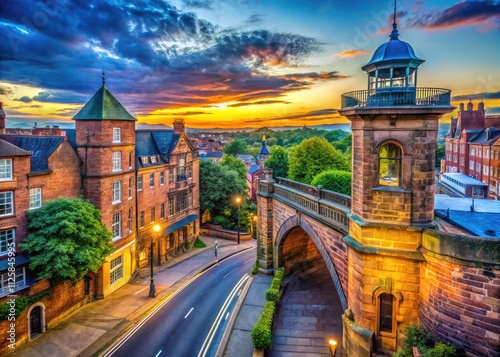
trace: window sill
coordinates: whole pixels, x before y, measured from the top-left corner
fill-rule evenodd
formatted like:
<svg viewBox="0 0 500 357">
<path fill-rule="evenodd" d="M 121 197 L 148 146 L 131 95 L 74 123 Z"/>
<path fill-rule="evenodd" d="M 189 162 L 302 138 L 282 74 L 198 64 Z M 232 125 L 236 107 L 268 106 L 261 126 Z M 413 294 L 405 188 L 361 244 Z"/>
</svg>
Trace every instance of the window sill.
<svg viewBox="0 0 500 357">
<path fill-rule="evenodd" d="M 119 201 L 113 201 L 112 204 L 115 205 L 113 204 L 118 204 L 122 202 L 121 200 Z"/>
<path fill-rule="evenodd" d="M 113 237 L 112 239 L 112 243 L 113 242 L 117 241 L 123 238 L 120 236 L 117 237 Z"/>
<path fill-rule="evenodd" d="M 411 191 L 398 186 L 397 187 L 393 186 L 378 186 L 371 189 L 374 191 L 383 191 L 392 192 L 407 193 L 411 193 Z"/>
</svg>

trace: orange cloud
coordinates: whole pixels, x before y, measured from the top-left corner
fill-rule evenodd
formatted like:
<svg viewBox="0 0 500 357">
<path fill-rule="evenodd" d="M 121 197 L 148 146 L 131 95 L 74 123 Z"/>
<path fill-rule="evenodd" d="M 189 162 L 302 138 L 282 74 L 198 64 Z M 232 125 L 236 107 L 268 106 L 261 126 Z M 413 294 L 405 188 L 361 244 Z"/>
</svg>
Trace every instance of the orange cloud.
<svg viewBox="0 0 500 357">
<path fill-rule="evenodd" d="M 332 55 L 342 58 L 352 58 L 359 55 L 369 54 L 369 52 L 365 50 L 355 49 L 357 50 L 344 50 L 343 52 L 336 54 Z"/>
</svg>

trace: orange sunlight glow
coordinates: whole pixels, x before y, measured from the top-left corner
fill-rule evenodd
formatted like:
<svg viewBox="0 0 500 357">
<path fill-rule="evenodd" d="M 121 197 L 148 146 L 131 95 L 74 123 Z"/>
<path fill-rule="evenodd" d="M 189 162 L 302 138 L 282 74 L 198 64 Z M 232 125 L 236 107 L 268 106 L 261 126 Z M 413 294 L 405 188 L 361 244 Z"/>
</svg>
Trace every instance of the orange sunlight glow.
<svg viewBox="0 0 500 357">
<path fill-rule="evenodd" d="M 344 51 L 340 53 L 334 54 L 331 56 L 342 58 L 354 58 L 355 56 L 369 54 L 370 52 L 365 50 L 357 49 L 353 50 L 344 50 Z"/>
</svg>

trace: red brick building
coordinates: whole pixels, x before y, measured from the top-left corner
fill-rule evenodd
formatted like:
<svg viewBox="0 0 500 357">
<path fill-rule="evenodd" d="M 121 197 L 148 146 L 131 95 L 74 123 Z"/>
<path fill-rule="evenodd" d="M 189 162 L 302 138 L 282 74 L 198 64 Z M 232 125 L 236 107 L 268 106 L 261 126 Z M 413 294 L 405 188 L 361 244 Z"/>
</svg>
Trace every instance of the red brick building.
<svg viewBox="0 0 500 357">
<path fill-rule="evenodd" d="M 56 128 L 6 129 L 6 114 L 0 104 L 0 272 L 1 278 L 0 303 L 8 300 L 8 294 L 14 293 L 19 296 L 42 296 L 39 301 L 26 309 L 17 319 L 16 344 L 20 345 L 59 321 L 65 314 L 95 298 L 103 298 L 128 282 L 138 267 L 147 264 L 152 251 L 154 263 L 158 264 L 166 260 L 168 256 L 180 253 L 192 244 L 199 231 L 199 158 L 185 134 L 183 119 L 176 119 L 173 128 L 162 125 L 136 125 L 136 121 L 110 92 L 104 84 L 90 100 L 75 116 L 75 129 L 63 130 Z M 51 288 L 49 294 L 38 295 L 50 289 L 48 281 L 35 281 L 36 273 L 28 270 L 29 259 L 16 247 L 28 235 L 25 211 L 43 206 L 43 202 L 60 197 L 78 197 L 82 196 L 101 210 L 103 222 L 112 233 L 114 250 L 97 273 L 91 273 L 74 287 L 68 283 Z M 8 283 L 8 264 L 9 250 L 15 254 L 15 290 Z M 5 340 L 0 347 L 0 353 L 8 348 Z M 1 330 L 8 326 L 7 320 L 0 323 Z"/>
<path fill-rule="evenodd" d="M 498 146 L 500 142 L 500 116 L 485 116 L 484 103 L 479 103 L 477 110 L 473 110 L 473 102 L 467 103 L 467 110 L 464 110 L 464 105 L 460 104 L 460 109 L 458 114 L 458 118 L 452 120 L 450 127 L 450 131 L 445 139 L 446 144 L 444 161 L 442 168 L 442 173 L 461 173 L 465 175 L 470 176 L 488 185 L 487 197 L 493 199 L 499 200 L 500 168 Z"/>
</svg>

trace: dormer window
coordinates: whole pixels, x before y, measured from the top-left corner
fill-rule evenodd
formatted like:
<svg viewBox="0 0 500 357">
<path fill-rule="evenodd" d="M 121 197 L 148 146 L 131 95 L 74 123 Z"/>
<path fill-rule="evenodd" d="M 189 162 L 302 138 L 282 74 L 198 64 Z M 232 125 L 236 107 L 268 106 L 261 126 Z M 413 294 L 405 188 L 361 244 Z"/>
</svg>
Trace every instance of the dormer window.
<svg viewBox="0 0 500 357">
<path fill-rule="evenodd" d="M 393 143 L 388 143 L 379 148 L 379 184 L 382 186 L 400 186 L 401 164 L 401 148 L 397 145 Z"/>
<path fill-rule="evenodd" d="M 119 128 L 113 128 L 113 143 L 120 143 L 121 141 L 121 129 Z"/>
<path fill-rule="evenodd" d="M 156 161 L 158 161 L 156 156 L 150 156 L 150 160 L 151 164 L 154 164 L 158 162 Z"/>
<path fill-rule="evenodd" d="M 0 159 L 0 181 L 3 181 L 12 180 L 12 159 Z"/>
<path fill-rule="evenodd" d="M 149 164 L 149 162 L 148 157 L 141 157 L 141 161 L 143 165 L 145 165 Z"/>
</svg>

